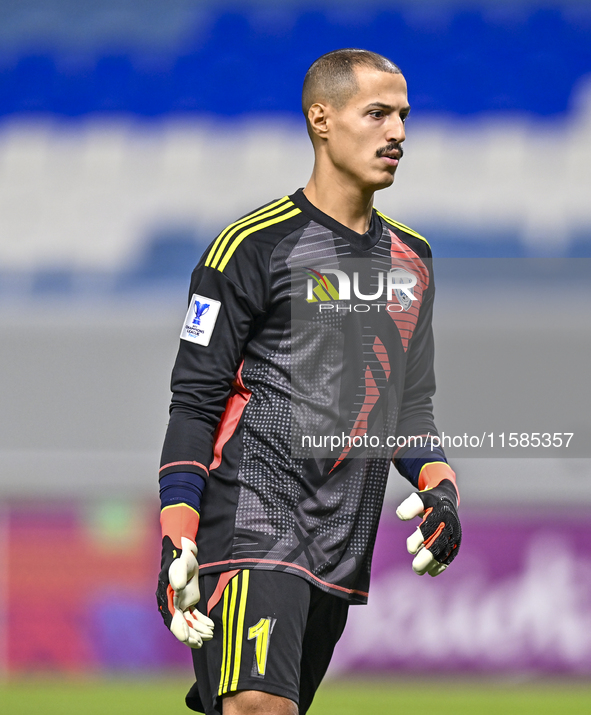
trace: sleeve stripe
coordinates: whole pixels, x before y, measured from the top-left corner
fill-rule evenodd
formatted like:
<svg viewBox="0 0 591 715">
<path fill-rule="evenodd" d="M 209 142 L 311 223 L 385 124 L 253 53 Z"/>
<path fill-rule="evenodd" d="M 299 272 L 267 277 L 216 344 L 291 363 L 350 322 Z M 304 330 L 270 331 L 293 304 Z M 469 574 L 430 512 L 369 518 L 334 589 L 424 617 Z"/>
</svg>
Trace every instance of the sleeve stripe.
<svg viewBox="0 0 591 715">
<path fill-rule="evenodd" d="M 179 462 L 174 462 L 163 465 L 158 471 L 161 472 L 168 468 L 183 465 L 189 465 L 198 467 L 202 469 L 209 475 L 209 471 L 206 466 L 196 461 L 177 461 Z"/>
<path fill-rule="evenodd" d="M 400 229 L 413 236 L 423 241 L 431 248 L 430 244 L 424 237 L 407 226 L 392 219 L 383 214 L 376 209 L 376 212 L 380 217 L 393 226 Z"/>
<path fill-rule="evenodd" d="M 211 267 L 215 268 L 218 261 L 231 235 L 241 227 L 258 219 L 255 217 L 263 218 L 271 210 L 287 202 L 292 205 L 287 196 L 284 197 L 273 203 L 258 210 L 227 226 L 220 234 L 216 240 L 209 253 L 205 263 L 205 267 Z M 214 261 L 214 255 L 216 258 L 215 263 Z M 223 245 L 219 245 L 223 242 Z"/>
<path fill-rule="evenodd" d="M 222 272 L 235 251 L 244 239 L 251 234 L 267 227 L 284 221 L 301 213 L 300 208 L 295 208 L 286 214 L 253 226 L 241 232 L 235 239 L 227 251 L 222 261 L 217 267 L 220 272 Z M 283 207 L 288 209 L 289 206 Z"/>
</svg>

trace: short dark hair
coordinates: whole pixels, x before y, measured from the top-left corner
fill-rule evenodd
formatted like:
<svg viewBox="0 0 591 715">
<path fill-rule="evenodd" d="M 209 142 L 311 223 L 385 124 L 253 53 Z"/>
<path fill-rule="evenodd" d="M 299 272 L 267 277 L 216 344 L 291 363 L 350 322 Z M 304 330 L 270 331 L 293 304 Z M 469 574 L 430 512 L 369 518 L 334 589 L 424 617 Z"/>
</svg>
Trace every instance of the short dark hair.
<svg viewBox="0 0 591 715">
<path fill-rule="evenodd" d="M 354 68 L 360 66 L 365 66 L 384 72 L 395 74 L 401 74 L 400 68 L 386 57 L 367 50 L 352 48 L 346 48 L 329 52 L 323 55 L 312 64 L 305 75 L 302 96 L 302 110 L 307 119 L 309 107 L 317 101 L 323 100 L 340 109 L 355 95 L 359 88 L 355 75 Z"/>
</svg>

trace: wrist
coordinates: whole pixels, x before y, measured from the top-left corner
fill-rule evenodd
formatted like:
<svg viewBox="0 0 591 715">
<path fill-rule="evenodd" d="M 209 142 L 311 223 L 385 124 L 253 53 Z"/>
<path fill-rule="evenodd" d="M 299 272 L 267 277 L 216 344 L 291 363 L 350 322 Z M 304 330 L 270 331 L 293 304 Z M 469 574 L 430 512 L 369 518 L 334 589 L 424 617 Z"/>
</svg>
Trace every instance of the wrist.
<svg viewBox="0 0 591 715">
<path fill-rule="evenodd" d="M 182 549 L 182 539 L 189 539 L 194 545 L 199 524 L 199 520 L 201 500 L 205 486 L 205 480 L 201 476 L 190 473 L 175 473 L 164 476 L 160 480 L 161 515 L 162 537 L 168 536 L 176 549 Z"/>
<path fill-rule="evenodd" d="M 200 518 L 199 513 L 192 507 L 186 504 L 182 503 L 163 507 L 160 518 L 162 533 L 162 538 L 169 537 L 173 544 L 176 548 L 182 550 L 184 545 L 183 540 L 188 540 L 195 544 Z"/>
<path fill-rule="evenodd" d="M 418 486 L 420 491 L 434 488 L 440 485 L 445 479 L 451 483 L 450 490 L 454 491 L 458 506 L 460 502 L 460 497 L 457 485 L 455 472 L 451 468 L 446 462 L 432 462 L 424 465 L 419 473 Z"/>
</svg>

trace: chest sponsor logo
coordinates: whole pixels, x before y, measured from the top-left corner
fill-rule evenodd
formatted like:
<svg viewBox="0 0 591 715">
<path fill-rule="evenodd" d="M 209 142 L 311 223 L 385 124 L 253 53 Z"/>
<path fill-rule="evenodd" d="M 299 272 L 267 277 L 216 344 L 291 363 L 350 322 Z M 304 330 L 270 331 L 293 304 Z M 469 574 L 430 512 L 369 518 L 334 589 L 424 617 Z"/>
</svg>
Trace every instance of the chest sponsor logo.
<svg viewBox="0 0 591 715">
<path fill-rule="evenodd" d="M 181 333 L 180 338 L 206 347 L 209 344 L 221 306 L 220 302 L 197 294 L 193 294 L 189 306 Z"/>
</svg>

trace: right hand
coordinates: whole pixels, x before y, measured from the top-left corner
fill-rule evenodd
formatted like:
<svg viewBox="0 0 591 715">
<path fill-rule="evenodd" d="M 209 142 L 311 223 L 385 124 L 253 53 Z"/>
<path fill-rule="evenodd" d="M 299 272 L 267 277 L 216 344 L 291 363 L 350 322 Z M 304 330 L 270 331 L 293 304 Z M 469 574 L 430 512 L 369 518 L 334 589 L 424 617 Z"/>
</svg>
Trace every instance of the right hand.
<svg viewBox="0 0 591 715">
<path fill-rule="evenodd" d="M 193 538 L 180 534 L 195 532 L 198 524 L 198 514 L 188 506 L 182 504 L 164 509 L 161 518 L 163 536 L 161 568 L 156 594 L 159 609 L 165 623 L 178 640 L 193 648 L 201 648 L 204 642 L 213 638 L 213 621 L 198 611 L 196 605 L 200 598 L 198 579 L 197 547 Z"/>
</svg>

